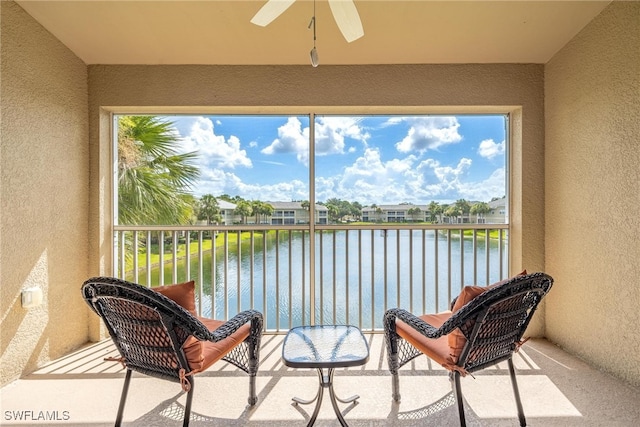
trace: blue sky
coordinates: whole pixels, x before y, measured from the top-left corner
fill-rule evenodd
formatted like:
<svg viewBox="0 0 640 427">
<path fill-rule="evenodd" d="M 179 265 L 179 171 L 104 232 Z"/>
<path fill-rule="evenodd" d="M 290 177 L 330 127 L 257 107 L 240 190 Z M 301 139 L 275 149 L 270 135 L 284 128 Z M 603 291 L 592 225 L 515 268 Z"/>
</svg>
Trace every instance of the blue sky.
<svg viewBox="0 0 640 427">
<path fill-rule="evenodd" d="M 316 116 L 315 169 L 316 200 L 321 202 L 333 197 L 365 205 L 410 203 L 427 204 L 432 201 L 447 203 L 463 198 L 470 201 L 486 201 L 505 195 L 505 117 L 501 115 L 482 116 L 476 115 L 430 116 Z M 198 197 L 204 194 L 240 196 L 248 200 L 278 201 L 309 200 L 309 116 L 239 116 L 168 116 L 180 137 L 180 151 L 198 151 L 201 178 L 192 191 Z"/>
</svg>

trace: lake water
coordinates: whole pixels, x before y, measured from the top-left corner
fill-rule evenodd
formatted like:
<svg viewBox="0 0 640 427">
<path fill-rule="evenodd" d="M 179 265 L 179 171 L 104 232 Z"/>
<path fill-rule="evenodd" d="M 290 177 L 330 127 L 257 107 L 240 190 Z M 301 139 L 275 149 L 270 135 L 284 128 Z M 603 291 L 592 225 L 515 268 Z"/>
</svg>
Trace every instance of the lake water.
<svg viewBox="0 0 640 427">
<path fill-rule="evenodd" d="M 382 316 L 386 308 L 402 307 L 416 314 L 446 310 L 453 295 L 457 295 L 463 285 L 472 284 L 487 285 L 499 280 L 507 274 L 507 238 L 503 239 L 502 260 L 500 264 L 499 240 L 490 239 L 487 252 L 485 238 L 478 235 L 474 259 L 473 239 L 465 237 L 462 246 L 459 232 L 446 233 L 433 230 L 351 230 L 343 231 L 316 233 L 315 276 L 315 323 L 355 324 L 365 330 L 382 329 Z M 284 330 L 310 322 L 310 287 L 309 234 L 297 231 L 280 231 L 276 240 L 275 233 L 268 233 L 266 242 L 256 238 L 252 257 L 249 240 L 243 240 L 239 253 L 236 247 L 230 247 L 226 263 L 223 251 L 217 250 L 214 258 L 210 251 L 205 253 L 200 263 L 197 257 L 191 257 L 190 275 L 198 284 L 197 297 L 203 316 L 221 319 L 229 318 L 240 311 L 253 307 L 264 314 L 267 330 Z M 178 281 L 186 281 L 186 259 L 178 263 Z M 171 277 L 172 265 L 166 265 L 164 278 Z M 157 283 L 157 271 L 152 273 L 152 283 Z"/>
</svg>

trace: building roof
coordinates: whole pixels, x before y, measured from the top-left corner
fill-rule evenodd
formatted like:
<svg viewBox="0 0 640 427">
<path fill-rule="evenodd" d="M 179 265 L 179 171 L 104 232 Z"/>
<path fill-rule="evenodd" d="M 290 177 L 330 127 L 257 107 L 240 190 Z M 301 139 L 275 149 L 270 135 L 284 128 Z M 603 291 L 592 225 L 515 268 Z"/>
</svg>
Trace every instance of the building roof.
<svg viewBox="0 0 640 427">
<path fill-rule="evenodd" d="M 267 201 L 264 203 L 270 204 L 274 209 L 281 210 L 288 209 L 292 210 L 296 210 L 303 209 L 302 203 L 298 201 L 292 202 L 282 202 L 278 201 L 274 202 L 272 201 Z M 322 211 L 327 210 L 326 206 L 316 204 L 316 211 Z"/>
<path fill-rule="evenodd" d="M 217 200 L 218 204 L 218 207 L 223 210 L 233 210 L 235 209 L 237 205 L 228 201 L 220 199 Z"/>
<path fill-rule="evenodd" d="M 392 205 L 379 205 L 375 208 L 371 207 L 371 206 L 362 208 L 362 211 L 372 211 L 378 208 L 382 209 L 383 211 L 398 210 L 403 210 L 407 211 L 413 208 L 419 208 L 423 211 L 429 211 L 429 205 L 423 205 L 401 204 L 394 204 Z"/>
<path fill-rule="evenodd" d="M 491 209 L 495 209 L 501 207 L 505 207 L 506 205 L 506 199 L 504 196 L 503 198 L 492 201 L 488 203 L 488 204 Z"/>
</svg>

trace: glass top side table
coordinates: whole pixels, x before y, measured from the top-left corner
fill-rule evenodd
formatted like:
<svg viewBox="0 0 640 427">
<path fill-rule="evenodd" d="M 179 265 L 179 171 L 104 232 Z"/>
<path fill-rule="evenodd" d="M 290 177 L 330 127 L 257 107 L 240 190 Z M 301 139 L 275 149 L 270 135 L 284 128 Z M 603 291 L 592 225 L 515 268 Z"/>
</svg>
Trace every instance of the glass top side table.
<svg viewBox="0 0 640 427">
<path fill-rule="evenodd" d="M 285 365 L 294 368 L 313 368 L 318 370 L 319 386 L 316 396 L 310 400 L 304 400 L 296 397 L 292 400 L 297 404 L 310 404 L 316 401 L 316 405 L 307 427 L 311 427 L 315 422 L 321 405 L 324 388 L 328 389 L 334 411 L 342 426 L 348 426 L 338 407 L 337 401 L 344 403 L 357 403 L 358 395 L 343 399 L 336 396 L 333 387 L 333 374 L 335 368 L 350 367 L 363 365 L 369 360 L 369 348 L 365 338 L 358 327 L 347 325 L 317 325 L 296 327 L 288 332 L 283 343 L 282 358 Z M 326 376 L 323 369 L 327 369 Z"/>
</svg>

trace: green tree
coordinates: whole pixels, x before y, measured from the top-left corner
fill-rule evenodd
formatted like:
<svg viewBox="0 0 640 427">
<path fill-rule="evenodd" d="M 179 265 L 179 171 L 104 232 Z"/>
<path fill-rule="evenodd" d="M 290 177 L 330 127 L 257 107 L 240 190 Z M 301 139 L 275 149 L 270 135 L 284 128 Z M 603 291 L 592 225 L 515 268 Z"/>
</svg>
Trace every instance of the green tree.
<svg viewBox="0 0 640 427">
<path fill-rule="evenodd" d="M 377 219 L 378 222 L 382 221 L 382 217 L 384 212 L 382 208 L 376 205 L 375 210 L 376 215 Z"/>
<path fill-rule="evenodd" d="M 477 215 L 478 218 L 483 218 L 485 214 L 490 213 L 491 209 L 488 204 L 488 203 L 483 202 L 479 202 L 474 204 L 471 208 L 470 213 L 473 214 Z"/>
<path fill-rule="evenodd" d="M 243 225 L 244 224 L 246 224 L 246 218 L 252 215 L 252 208 L 251 203 L 245 200 L 239 200 L 236 205 L 236 207 L 234 210 L 234 214 L 237 215 L 241 216 Z"/>
<path fill-rule="evenodd" d="M 329 211 L 329 217 L 335 221 L 339 221 L 351 213 L 352 209 L 350 202 L 342 200 L 335 198 L 331 198 L 326 201 L 326 205 Z"/>
<path fill-rule="evenodd" d="M 155 116 L 120 116 L 118 120 L 118 223 L 130 225 L 171 225 L 189 223 L 194 214 L 188 191 L 199 176 L 199 169 L 193 164 L 197 157 L 197 152 L 179 154 L 175 149 L 178 139 L 172 123 Z"/>
<path fill-rule="evenodd" d="M 418 216 L 422 213 L 422 211 L 419 207 L 415 206 L 409 209 L 408 209 L 407 213 L 409 214 L 413 221 L 415 221 Z"/>
<path fill-rule="evenodd" d="M 363 207 L 360 203 L 356 201 L 351 203 L 352 208 L 351 210 L 351 214 L 357 221 L 361 220 Z"/>
<path fill-rule="evenodd" d="M 274 210 L 273 206 L 267 203 L 257 200 L 255 200 L 250 202 L 251 207 L 252 211 L 250 215 L 255 216 L 255 224 L 261 224 L 261 218 L 265 218 L 272 215 Z"/>
<path fill-rule="evenodd" d="M 450 218 L 454 218 L 456 219 L 455 223 L 458 223 L 458 219 L 462 213 L 461 209 L 455 204 L 448 206 L 444 212 L 444 215 Z M 455 222 L 450 220 L 451 221 L 448 222 L 453 223 Z"/>
<path fill-rule="evenodd" d="M 339 218 L 339 208 L 335 205 L 331 204 L 327 204 L 326 206 L 328 211 L 328 216 L 331 222 L 336 222 Z"/>
<path fill-rule="evenodd" d="M 260 215 L 261 214 L 264 220 L 269 217 L 273 215 L 274 209 L 274 208 L 271 204 L 263 202 L 261 205 Z"/>
<path fill-rule="evenodd" d="M 460 213 L 460 215 L 469 217 L 468 216 L 469 214 L 471 209 L 471 205 L 467 200 L 463 199 L 460 199 L 455 202 L 455 206 L 459 209 Z"/>
<path fill-rule="evenodd" d="M 442 220 L 441 216 L 443 212 L 443 207 L 438 203 L 434 201 L 432 201 L 429 205 L 429 210 L 430 218 L 431 222 L 435 222 L 437 220 L 438 222 L 442 222 Z"/>
<path fill-rule="evenodd" d="M 198 213 L 197 218 L 200 220 L 206 220 L 208 225 L 219 222 L 221 219 L 220 209 L 217 200 L 214 196 L 210 194 L 206 194 L 201 197 L 200 202 L 198 208 Z"/>
</svg>

